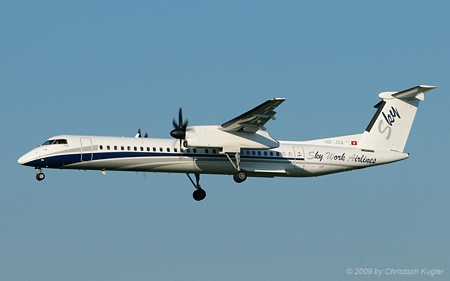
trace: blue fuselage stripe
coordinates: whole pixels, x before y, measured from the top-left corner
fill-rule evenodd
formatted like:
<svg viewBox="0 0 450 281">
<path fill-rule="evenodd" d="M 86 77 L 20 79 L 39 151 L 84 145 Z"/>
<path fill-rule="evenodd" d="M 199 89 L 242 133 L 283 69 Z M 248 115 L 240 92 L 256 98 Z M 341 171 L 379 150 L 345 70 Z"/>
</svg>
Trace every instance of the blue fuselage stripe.
<svg viewBox="0 0 450 281">
<path fill-rule="evenodd" d="M 86 162 L 102 160 L 110 160 L 126 158 L 159 157 L 177 157 L 198 158 L 214 160 L 220 161 L 224 160 L 229 161 L 225 155 L 213 154 L 190 154 L 154 152 L 126 152 L 104 152 L 98 153 L 68 154 L 45 157 L 31 161 L 25 164 L 26 166 L 55 168 L 61 168 L 67 165 L 83 162 Z M 303 161 L 305 158 L 289 158 L 265 156 L 252 156 L 242 155 L 241 160 L 256 161 L 264 160 L 269 161 L 292 161 L 294 160 Z M 80 160 L 83 155 L 83 161 Z"/>
</svg>

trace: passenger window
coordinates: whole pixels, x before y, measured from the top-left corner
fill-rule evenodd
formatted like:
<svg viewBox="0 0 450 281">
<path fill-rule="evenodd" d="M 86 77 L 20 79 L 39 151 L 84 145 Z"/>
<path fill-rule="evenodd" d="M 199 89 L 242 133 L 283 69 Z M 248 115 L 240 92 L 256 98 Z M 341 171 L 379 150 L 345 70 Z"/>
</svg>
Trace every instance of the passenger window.
<svg viewBox="0 0 450 281">
<path fill-rule="evenodd" d="M 147 147 L 147 151 L 149 152 L 150 151 L 150 147 Z"/>
<path fill-rule="evenodd" d="M 161 146 L 159 150 L 161 151 L 159 152 L 163 152 L 163 148 Z"/>
<path fill-rule="evenodd" d="M 267 156 L 267 151 L 264 151 L 264 156 Z"/>
<path fill-rule="evenodd" d="M 205 149 L 205 152 L 207 155 L 209 151 L 207 150 L 209 149 Z"/>
<path fill-rule="evenodd" d="M 167 148 L 167 152 L 170 152 L 170 148 Z"/>
<path fill-rule="evenodd" d="M 278 152 L 276 152 L 276 156 L 280 156 L 280 153 Z"/>
<path fill-rule="evenodd" d="M 127 146 L 127 150 L 130 151 L 131 149 L 131 147 L 129 146 Z"/>
<path fill-rule="evenodd" d="M 153 147 L 153 151 L 156 152 L 156 147 Z"/>
<path fill-rule="evenodd" d="M 193 152 L 193 153 L 197 153 L 197 151 L 194 147 Z"/>
<path fill-rule="evenodd" d="M 114 146 L 114 150 L 117 150 L 117 146 Z"/>
<path fill-rule="evenodd" d="M 99 146 L 100 150 L 103 150 L 103 145 L 101 145 Z"/>
<path fill-rule="evenodd" d="M 254 151 L 252 151 L 252 155 L 256 155 L 256 152 Z"/>
<path fill-rule="evenodd" d="M 261 151 L 259 151 L 257 153 L 259 157 L 261 155 Z"/>
<path fill-rule="evenodd" d="M 140 151 L 144 151 L 144 148 L 142 147 L 140 147 Z"/>
<path fill-rule="evenodd" d="M 215 154 L 216 154 L 216 150 L 214 148 L 212 153 Z"/>
<path fill-rule="evenodd" d="M 134 150 L 135 151 L 137 151 L 137 147 L 135 145 Z"/>
<path fill-rule="evenodd" d="M 270 156 L 273 156 L 273 152 L 271 150 L 270 152 Z"/>
<path fill-rule="evenodd" d="M 121 146 L 121 150 L 123 151 L 124 150 L 124 146 Z"/>
</svg>

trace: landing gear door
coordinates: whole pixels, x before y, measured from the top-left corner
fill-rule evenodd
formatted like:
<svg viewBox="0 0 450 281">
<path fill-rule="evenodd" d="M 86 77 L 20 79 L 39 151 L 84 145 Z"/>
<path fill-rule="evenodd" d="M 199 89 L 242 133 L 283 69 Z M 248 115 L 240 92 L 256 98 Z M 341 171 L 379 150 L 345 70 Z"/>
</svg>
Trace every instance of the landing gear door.
<svg viewBox="0 0 450 281">
<path fill-rule="evenodd" d="M 294 168 L 303 169 L 304 167 L 304 163 L 305 161 L 303 147 L 299 146 L 295 146 L 293 147 L 294 153 Z"/>
<path fill-rule="evenodd" d="M 80 155 L 81 153 L 81 161 L 91 161 L 93 158 L 93 153 L 92 140 L 89 138 L 80 138 L 81 148 Z"/>
</svg>

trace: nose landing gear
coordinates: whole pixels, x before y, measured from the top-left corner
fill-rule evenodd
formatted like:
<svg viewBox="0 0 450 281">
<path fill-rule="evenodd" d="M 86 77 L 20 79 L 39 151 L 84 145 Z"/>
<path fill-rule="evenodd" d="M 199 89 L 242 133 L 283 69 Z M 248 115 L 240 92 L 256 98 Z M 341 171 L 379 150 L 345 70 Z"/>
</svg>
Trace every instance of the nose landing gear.
<svg viewBox="0 0 450 281">
<path fill-rule="evenodd" d="M 39 181 L 41 181 L 45 179 L 45 175 L 40 168 L 37 168 L 36 179 Z"/>
</svg>

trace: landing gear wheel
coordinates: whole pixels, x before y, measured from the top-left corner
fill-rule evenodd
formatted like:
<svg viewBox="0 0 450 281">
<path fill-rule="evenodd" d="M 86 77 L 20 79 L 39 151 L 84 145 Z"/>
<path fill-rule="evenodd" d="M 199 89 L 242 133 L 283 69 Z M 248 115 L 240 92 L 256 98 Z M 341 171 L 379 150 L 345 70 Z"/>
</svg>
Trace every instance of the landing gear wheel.
<svg viewBox="0 0 450 281">
<path fill-rule="evenodd" d="M 200 186 L 200 182 L 199 184 L 200 179 L 200 175 L 199 173 L 195 173 L 196 182 L 194 182 L 188 173 L 186 174 L 193 185 L 196 189 L 193 193 L 193 196 L 194 200 L 199 201 L 203 200 L 206 196 L 206 192 Z"/>
<path fill-rule="evenodd" d="M 45 179 L 45 174 L 41 172 L 40 172 L 36 174 L 36 179 L 39 181 L 43 181 L 41 180 Z"/>
<path fill-rule="evenodd" d="M 247 179 L 247 175 L 246 175 L 245 171 L 241 170 L 239 171 L 238 171 L 233 175 L 233 179 L 234 177 L 235 182 L 240 183 L 246 180 Z"/>
<path fill-rule="evenodd" d="M 194 200 L 199 201 L 203 200 L 206 196 L 206 194 L 205 190 L 201 189 L 198 189 L 193 192 L 193 196 Z"/>
</svg>

